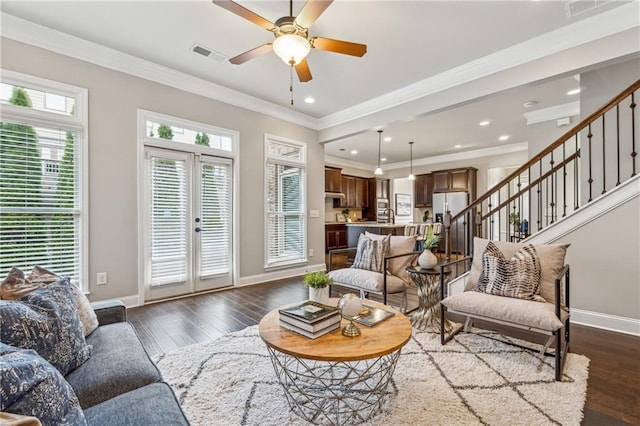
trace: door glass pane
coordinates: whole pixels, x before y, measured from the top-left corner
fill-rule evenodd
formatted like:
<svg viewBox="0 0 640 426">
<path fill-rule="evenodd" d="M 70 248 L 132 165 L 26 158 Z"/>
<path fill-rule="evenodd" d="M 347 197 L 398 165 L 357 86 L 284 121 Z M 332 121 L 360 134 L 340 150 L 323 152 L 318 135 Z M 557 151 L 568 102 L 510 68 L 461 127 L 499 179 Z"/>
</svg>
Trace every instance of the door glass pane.
<svg viewBox="0 0 640 426">
<path fill-rule="evenodd" d="M 150 205 L 151 209 L 151 281 L 151 286 L 183 282 L 187 280 L 187 196 L 186 165 L 184 160 L 177 160 L 153 157 L 151 161 L 150 173 L 151 191 Z"/>
<path fill-rule="evenodd" d="M 231 166 L 227 164 L 217 164 L 203 163 L 201 169 L 201 192 L 200 253 L 200 279 L 209 276 L 229 273 L 231 265 L 231 190 Z"/>
</svg>

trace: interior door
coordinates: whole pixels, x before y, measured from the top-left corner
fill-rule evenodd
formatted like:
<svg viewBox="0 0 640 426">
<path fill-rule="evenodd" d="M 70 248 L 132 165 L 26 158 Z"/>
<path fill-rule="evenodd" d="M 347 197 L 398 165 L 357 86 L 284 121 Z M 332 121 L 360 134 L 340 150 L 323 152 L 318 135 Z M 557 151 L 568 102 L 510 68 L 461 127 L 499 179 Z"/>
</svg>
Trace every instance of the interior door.
<svg viewBox="0 0 640 426">
<path fill-rule="evenodd" d="M 172 297 L 220 287 L 233 285 L 232 272 L 232 164 L 230 160 L 184 152 L 147 147 L 145 151 L 145 167 L 144 264 L 144 291 L 145 301 Z"/>
</svg>

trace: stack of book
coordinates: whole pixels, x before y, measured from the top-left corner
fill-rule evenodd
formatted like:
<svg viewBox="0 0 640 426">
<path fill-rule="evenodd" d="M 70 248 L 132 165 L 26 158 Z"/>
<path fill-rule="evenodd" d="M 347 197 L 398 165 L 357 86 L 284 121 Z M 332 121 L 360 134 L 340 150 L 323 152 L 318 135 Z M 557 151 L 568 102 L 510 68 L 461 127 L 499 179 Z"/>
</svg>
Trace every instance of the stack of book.
<svg viewBox="0 0 640 426">
<path fill-rule="evenodd" d="M 307 301 L 299 305 L 279 310 L 280 325 L 283 327 L 310 338 L 315 339 L 340 327 L 341 316 L 337 308 L 311 301 Z"/>
</svg>

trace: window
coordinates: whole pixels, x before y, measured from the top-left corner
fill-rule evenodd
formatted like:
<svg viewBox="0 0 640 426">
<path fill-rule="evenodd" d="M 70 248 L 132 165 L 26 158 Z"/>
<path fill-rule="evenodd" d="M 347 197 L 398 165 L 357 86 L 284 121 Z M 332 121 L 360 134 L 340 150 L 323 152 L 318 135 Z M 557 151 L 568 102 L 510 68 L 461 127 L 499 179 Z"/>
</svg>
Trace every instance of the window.
<svg viewBox="0 0 640 426">
<path fill-rule="evenodd" d="M 225 132 L 221 129 L 215 129 L 215 131 L 209 132 L 201 131 L 198 127 L 198 123 L 191 123 L 193 128 L 171 125 L 166 123 L 161 120 L 146 119 L 146 137 L 151 138 L 169 140 L 182 143 L 199 145 L 230 152 L 233 151 L 234 141 L 235 135 L 231 132 Z"/>
<path fill-rule="evenodd" d="M 82 179 L 84 140 L 86 133 L 86 118 L 81 106 L 86 105 L 86 90 L 2 70 L 2 99 L 3 113 L 0 125 L 0 274 L 4 276 L 14 265 L 29 272 L 34 265 L 40 265 L 60 275 L 69 276 L 74 283 L 86 282 L 86 276 L 83 266 L 83 253 L 84 203 Z M 66 112 L 61 110 L 47 111 L 44 104 L 50 98 L 71 106 Z"/>
<path fill-rule="evenodd" d="M 306 204 L 306 165 L 305 146 L 298 142 L 280 140 L 267 135 L 265 148 L 266 166 L 265 190 L 266 194 L 266 267 L 274 267 L 306 262 L 306 218 L 304 213 Z"/>
</svg>

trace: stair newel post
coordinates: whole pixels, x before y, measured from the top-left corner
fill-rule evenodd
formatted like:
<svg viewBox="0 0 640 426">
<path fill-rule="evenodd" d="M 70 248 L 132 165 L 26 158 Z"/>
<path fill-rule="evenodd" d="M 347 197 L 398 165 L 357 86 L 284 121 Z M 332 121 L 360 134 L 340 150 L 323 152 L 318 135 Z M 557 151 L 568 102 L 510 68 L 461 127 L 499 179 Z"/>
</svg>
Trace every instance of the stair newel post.
<svg viewBox="0 0 640 426">
<path fill-rule="evenodd" d="M 632 141 L 632 150 L 631 154 L 632 160 L 632 172 L 631 177 L 636 176 L 636 158 L 637 154 L 636 149 L 635 126 L 631 125 Z M 631 110 L 631 122 L 635 124 L 635 110 L 636 104 L 634 98 L 635 92 L 631 92 L 631 102 L 630 106 Z"/>
<path fill-rule="evenodd" d="M 450 211 L 446 211 L 443 219 L 443 223 L 445 230 L 445 261 L 449 261 L 451 257 L 450 258 L 451 250 L 450 241 L 451 234 L 450 232 L 452 215 L 451 215 Z"/>
</svg>

